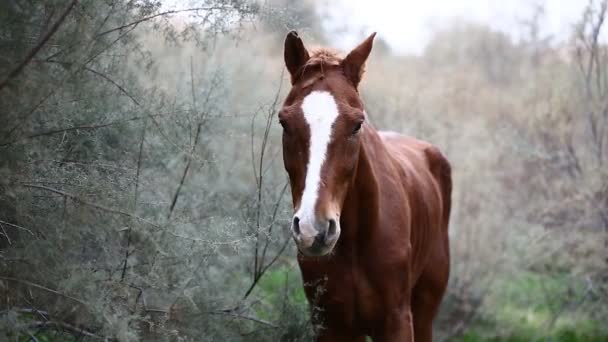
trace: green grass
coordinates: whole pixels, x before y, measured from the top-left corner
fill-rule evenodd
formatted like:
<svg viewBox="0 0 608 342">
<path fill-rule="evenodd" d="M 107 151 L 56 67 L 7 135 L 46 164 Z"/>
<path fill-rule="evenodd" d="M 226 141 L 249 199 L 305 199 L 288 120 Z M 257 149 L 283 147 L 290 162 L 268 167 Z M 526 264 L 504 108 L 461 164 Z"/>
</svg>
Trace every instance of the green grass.
<svg viewBox="0 0 608 342">
<path fill-rule="evenodd" d="M 608 328 L 605 322 L 596 321 L 586 312 L 582 312 L 570 309 L 569 303 L 575 303 L 583 299 L 586 293 L 585 284 L 577 283 L 576 279 L 565 273 L 550 276 L 531 272 L 525 271 L 500 279 L 489 293 L 486 304 L 480 317 L 470 329 L 457 340 L 470 342 L 479 341 L 562 341 L 566 342 L 583 341 L 608 341 Z"/>
<path fill-rule="evenodd" d="M 456 340 L 469 342 L 484 341 L 546 341 L 567 342 L 608 341 L 608 327 L 605 323 L 594 319 L 586 312 L 578 310 L 564 309 L 563 305 L 581 300 L 586 295 L 586 286 L 576 278 L 566 273 L 548 275 L 527 271 L 523 271 L 516 274 L 510 274 L 496 281 L 494 286 L 488 295 L 485 306 L 472 326 Z M 300 273 L 296 267 L 281 266 L 268 271 L 261 280 L 256 291 L 256 296 L 262 299 L 261 304 L 255 307 L 256 316 L 271 321 L 281 320 L 281 306 L 285 300 L 292 309 L 297 309 L 301 319 L 306 319 L 308 304 L 302 287 Z M 554 317 L 560 310 L 557 319 L 552 323 Z"/>
<path fill-rule="evenodd" d="M 276 308 L 281 308 L 284 304 L 288 305 L 292 308 L 296 307 L 307 313 L 308 303 L 302 286 L 300 272 L 295 268 L 290 268 L 286 266 L 281 266 L 268 271 L 261 279 L 256 289 L 256 295 L 262 299 L 262 304 L 255 308 L 257 316 L 264 319 L 273 320 L 281 319 L 282 312 Z"/>
</svg>

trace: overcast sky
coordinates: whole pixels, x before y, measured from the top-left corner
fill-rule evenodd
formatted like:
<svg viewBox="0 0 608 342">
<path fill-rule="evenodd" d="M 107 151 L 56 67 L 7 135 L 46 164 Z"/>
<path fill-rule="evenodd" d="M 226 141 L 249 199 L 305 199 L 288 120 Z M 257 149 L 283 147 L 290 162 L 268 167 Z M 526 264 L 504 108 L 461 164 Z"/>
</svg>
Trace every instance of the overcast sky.
<svg viewBox="0 0 608 342">
<path fill-rule="evenodd" d="M 546 10 L 542 25 L 542 33 L 554 36 L 555 40 L 567 39 L 575 22 L 579 19 L 588 0 L 438 0 L 320 0 L 321 12 L 329 16 L 326 22 L 327 28 L 335 32 L 332 43 L 343 49 L 349 49 L 366 34 L 377 31 L 380 37 L 387 41 L 395 52 L 403 54 L 420 53 L 428 42 L 434 30 L 443 27 L 455 18 L 484 23 L 495 29 L 508 33 L 517 41 L 523 31 L 522 21 L 531 18 L 536 4 L 542 4 Z M 603 41 L 606 41 L 608 30 L 604 30 Z"/>
</svg>

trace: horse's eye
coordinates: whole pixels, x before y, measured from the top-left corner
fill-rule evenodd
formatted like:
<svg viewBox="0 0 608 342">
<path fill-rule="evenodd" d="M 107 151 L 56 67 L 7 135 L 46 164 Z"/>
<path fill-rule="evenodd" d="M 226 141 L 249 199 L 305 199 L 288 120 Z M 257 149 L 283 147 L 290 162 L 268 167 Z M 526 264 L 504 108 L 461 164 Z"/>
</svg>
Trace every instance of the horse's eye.
<svg viewBox="0 0 608 342">
<path fill-rule="evenodd" d="M 361 121 L 362 122 L 358 122 L 354 128 L 352 132 L 352 136 L 353 135 L 357 134 L 360 130 L 362 126 L 363 122 Z"/>
</svg>

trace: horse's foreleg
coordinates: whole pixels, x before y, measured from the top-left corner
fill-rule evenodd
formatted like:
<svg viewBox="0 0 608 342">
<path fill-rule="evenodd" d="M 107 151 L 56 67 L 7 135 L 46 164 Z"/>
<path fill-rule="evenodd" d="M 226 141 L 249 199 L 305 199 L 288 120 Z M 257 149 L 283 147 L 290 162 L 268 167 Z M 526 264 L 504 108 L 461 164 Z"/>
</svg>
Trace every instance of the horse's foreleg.
<svg viewBox="0 0 608 342">
<path fill-rule="evenodd" d="M 413 332 L 413 322 L 411 310 L 409 309 L 403 309 L 391 314 L 389 314 L 385 317 L 384 330 L 378 333 L 372 335 L 372 340 L 375 342 L 407 342 L 414 341 Z"/>
<path fill-rule="evenodd" d="M 335 329 L 324 327 L 318 331 L 316 339 L 317 342 L 334 342 L 332 341 L 341 342 L 365 342 L 365 336 L 361 335 L 360 336 L 354 335 L 350 332 L 346 332 Z"/>
</svg>

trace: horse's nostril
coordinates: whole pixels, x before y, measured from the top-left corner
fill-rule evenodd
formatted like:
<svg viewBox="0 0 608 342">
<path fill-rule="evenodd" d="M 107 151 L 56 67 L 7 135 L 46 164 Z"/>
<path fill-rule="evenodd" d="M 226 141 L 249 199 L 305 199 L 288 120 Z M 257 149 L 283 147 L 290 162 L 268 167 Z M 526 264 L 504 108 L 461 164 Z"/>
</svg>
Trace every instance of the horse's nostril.
<svg viewBox="0 0 608 342">
<path fill-rule="evenodd" d="M 325 233 L 321 232 L 317 234 L 314 239 L 317 246 L 321 246 L 325 244 L 326 242 L 327 237 Z"/>
<path fill-rule="evenodd" d="M 297 216 L 294 216 L 292 224 L 292 228 L 295 234 L 298 235 L 300 234 L 299 219 Z"/>
<path fill-rule="evenodd" d="M 327 237 L 328 235 L 330 237 L 336 234 L 336 229 L 337 227 L 336 222 L 334 219 L 330 219 L 329 221 L 327 233 Z"/>
</svg>

